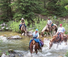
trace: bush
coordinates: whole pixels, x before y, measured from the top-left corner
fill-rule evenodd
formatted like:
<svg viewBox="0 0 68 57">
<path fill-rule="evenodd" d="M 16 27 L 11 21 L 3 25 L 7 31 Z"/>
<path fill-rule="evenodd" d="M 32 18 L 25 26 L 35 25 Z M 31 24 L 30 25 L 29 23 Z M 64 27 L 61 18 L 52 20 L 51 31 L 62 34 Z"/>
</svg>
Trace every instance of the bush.
<svg viewBox="0 0 68 57">
<path fill-rule="evenodd" d="M 68 57 L 68 50 L 67 53 L 66 52 L 65 56 Z"/>
</svg>

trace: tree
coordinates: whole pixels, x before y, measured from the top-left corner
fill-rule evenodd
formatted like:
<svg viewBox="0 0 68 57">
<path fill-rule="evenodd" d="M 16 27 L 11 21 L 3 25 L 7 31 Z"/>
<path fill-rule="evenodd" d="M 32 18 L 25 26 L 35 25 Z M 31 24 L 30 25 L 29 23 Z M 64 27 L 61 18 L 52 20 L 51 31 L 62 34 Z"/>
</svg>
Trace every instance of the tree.
<svg viewBox="0 0 68 57">
<path fill-rule="evenodd" d="M 40 12 L 40 6 L 38 4 L 38 0 L 18 0 L 16 1 L 10 5 L 13 6 L 14 10 L 13 8 L 14 13 L 15 11 L 13 19 L 19 20 L 23 17 L 24 18 L 28 21 L 29 24 L 32 22 L 35 17 L 35 12 L 38 13 L 36 12 Z"/>
<path fill-rule="evenodd" d="M 57 16 L 61 16 L 63 13 L 64 12 L 66 11 L 64 7 L 65 6 L 60 5 L 56 2 L 58 2 L 58 0 L 49 0 L 49 2 L 47 6 L 48 11 L 49 9 L 50 14 L 57 15 Z M 59 2 L 60 2 L 60 1 L 59 0 Z"/>
<path fill-rule="evenodd" d="M 7 19 L 12 19 L 12 11 L 10 6 L 9 5 L 11 4 L 11 0 L 1 0 L 0 3 L 1 1 L 0 6 L 2 12 L 1 16 L 1 20 L 2 19 L 5 21 L 9 20 Z"/>
</svg>

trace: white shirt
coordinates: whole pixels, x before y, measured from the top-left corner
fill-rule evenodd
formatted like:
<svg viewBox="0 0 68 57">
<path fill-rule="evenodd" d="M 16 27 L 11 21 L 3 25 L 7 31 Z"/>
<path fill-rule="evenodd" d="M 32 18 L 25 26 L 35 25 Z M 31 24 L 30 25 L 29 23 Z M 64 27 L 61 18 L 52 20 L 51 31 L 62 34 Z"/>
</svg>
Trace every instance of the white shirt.
<svg viewBox="0 0 68 57">
<path fill-rule="evenodd" d="M 58 32 L 64 33 L 65 29 L 64 27 L 59 27 L 57 31 Z"/>
<path fill-rule="evenodd" d="M 48 20 L 47 24 L 49 25 L 53 22 L 51 20 Z"/>
<path fill-rule="evenodd" d="M 39 34 L 38 31 L 35 35 L 35 31 L 32 35 L 34 36 L 32 37 L 39 37 Z"/>
</svg>

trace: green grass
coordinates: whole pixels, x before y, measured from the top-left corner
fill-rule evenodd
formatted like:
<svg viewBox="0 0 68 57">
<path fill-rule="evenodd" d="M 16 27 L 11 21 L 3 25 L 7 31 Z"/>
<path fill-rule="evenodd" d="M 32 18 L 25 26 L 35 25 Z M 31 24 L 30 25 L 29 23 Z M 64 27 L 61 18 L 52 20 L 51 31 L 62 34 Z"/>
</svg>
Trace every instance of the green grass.
<svg viewBox="0 0 68 57">
<path fill-rule="evenodd" d="M 32 26 L 32 24 L 29 26 L 27 26 L 28 22 L 29 21 L 25 20 L 25 23 L 29 32 L 30 31 L 32 30 L 35 31 L 35 29 L 38 29 L 40 33 L 45 26 L 46 26 L 47 22 L 47 20 L 42 19 L 42 22 L 40 18 L 39 21 L 40 19 L 39 23 L 37 23 L 38 19 L 36 19 L 38 18 L 34 19 L 35 23 L 36 24 Z M 63 21 L 59 19 L 55 19 L 52 17 L 50 17 L 52 20 L 54 24 L 58 24 L 56 23 L 59 22 L 59 24 L 63 24 L 64 29 L 65 27 L 66 32 L 64 33 L 68 34 L 68 27 L 67 22 L 68 24 L 67 20 L 63 20 Z M 12 31 L 19 32 L 20 31 L 19 28 L 20 21 L 18 22 L 14 21 L 10 21 L 9 23 L 8 21 L 8 25 L 11 27 Z M 59 25 L 58 26 L 59 28 Z M 30 28 L 31 28 L 31 29 L 30 30 Z"/>
</svg>

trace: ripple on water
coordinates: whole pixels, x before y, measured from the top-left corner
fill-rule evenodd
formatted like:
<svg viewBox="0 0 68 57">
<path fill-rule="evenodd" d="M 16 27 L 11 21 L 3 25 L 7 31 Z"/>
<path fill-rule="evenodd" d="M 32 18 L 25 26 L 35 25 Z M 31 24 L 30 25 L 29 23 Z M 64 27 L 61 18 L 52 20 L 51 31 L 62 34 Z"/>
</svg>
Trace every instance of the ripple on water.
<svg viewBox="0 0 68 57">
<path fill-rule="evenodd" d="M 23 57 L 31 57 L 30 51 L 28 50 L 29 42 L 31 38 L 30 38 L 23 36 L 21 37 L 24 39 L 18 40 L 7 40 L 6 37 L 2 36 L 0 36 L 0 50 L 3 50 L 14 49 L 19 55 L 23 55 Z M 58 45 L 54 44 L 50 50 L 49 48 L 49 42 L 51 42 L 47 39 L 46 41 L 44 38 L 44 47 L 42 48 L 42 52 L 39 51 L 38 54 L 34 53 L 33 52 L 32 57 L 57 57 L 61 55 L 62 56 L 64 56 L 66 52 L 68 49 L 68 45 L 65 45 L 65 43 L 63 41 L 62 44 L 58 46 L 58 48 L 55 47 Z M 9 32 L 7 33 L 2 33 L 2 35 L 10 35 L 8 34 L 13 35 L 14 34 L 14 35 L 19 35 L 15 33 L 15 34 L 13 33 L 13 34 Z M 1 43 L 1 41 L 2 41 L 2 42 Z"/>
</svg>

